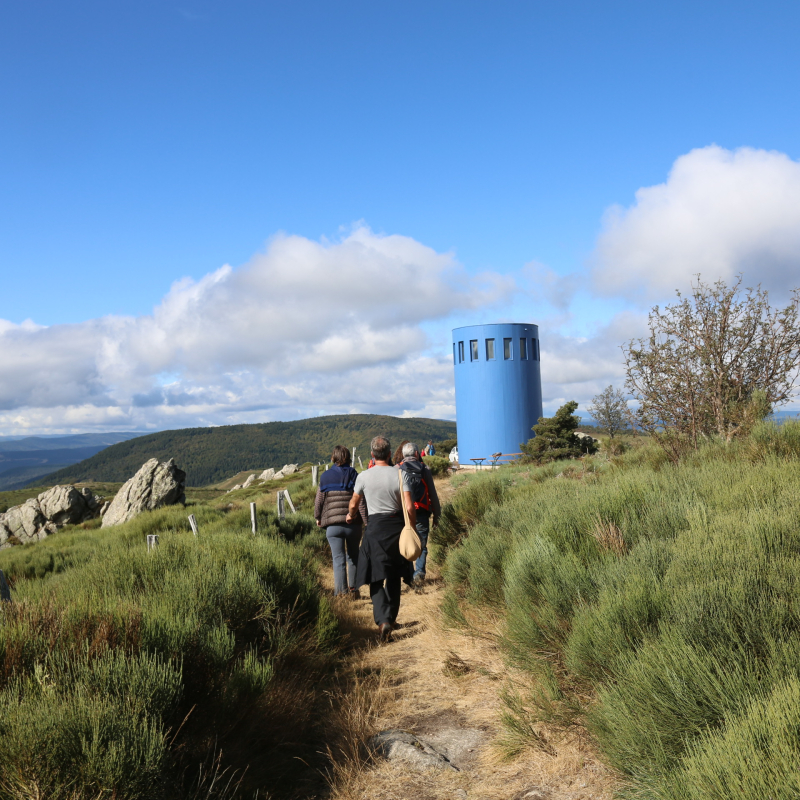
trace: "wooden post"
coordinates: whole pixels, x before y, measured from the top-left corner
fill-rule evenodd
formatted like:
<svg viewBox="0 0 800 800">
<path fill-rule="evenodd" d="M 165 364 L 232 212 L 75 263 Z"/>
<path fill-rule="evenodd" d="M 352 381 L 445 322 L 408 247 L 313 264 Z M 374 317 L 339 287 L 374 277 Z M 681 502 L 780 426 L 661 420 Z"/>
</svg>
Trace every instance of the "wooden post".
<svg viewBox="0 0 800 800">
<path fill-rule="evenodd" d="M 0 601 L 5 602 L 11 602 L 11 598 L 10 589 L 7 582 L 2 570 L 0 570 Z"/>
<path fill-rule="evenodd" d="M 361 470 L 363 471 L 364 468 L 363 465 L 361 457 L 359 455 L 358 459 Z"/>
<path fill-rule="evenodd" d="M 190 514 L 188 518 L 193 533 L 196 537 L 198 534 L 198 527 L 196 519 L 194 514 Z"/>
<path fill-rule="evenodd" d="M 159 545 L 159 536 L 154 534 L 148 534 L 147 537 L 147 548 L 148 552 L 152 550 Z"/>
<path fill-rule="evenodd" d="M 252 534 L 256 536 L 257 528 L 257 524 L 256 503 L 251 501 L 250 506 L 251 524 Z"/>
<path fill-rule="evenodd" d="M 312 466 L 311 470 L 312 482 L 312 487 L 316 487 L 318 482 L 318 478 L 319 466 Z"/>
<path fill-rule="evenodd" d="M 293 514 L 297 513 L 292 500 L 289 493 L 288 489 L 284 489 L 284 495 L 286 500 Z"/>
<path fill-rule="evenodd" d="M 279 520 L 285 519 L 285 506 L 284 491 L 280 489 L 277 493 L 277 512 Z"/>
</svg>

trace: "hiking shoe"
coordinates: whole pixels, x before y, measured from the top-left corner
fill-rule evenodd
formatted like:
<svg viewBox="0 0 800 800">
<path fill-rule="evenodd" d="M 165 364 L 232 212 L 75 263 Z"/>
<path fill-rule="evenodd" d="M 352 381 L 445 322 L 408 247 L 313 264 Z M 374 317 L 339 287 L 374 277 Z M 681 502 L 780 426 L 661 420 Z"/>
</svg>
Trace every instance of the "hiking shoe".
<svg viewBox="0 0 800 800">
<path fill-rule="evenodd" d="M 423 586 L 425 581 L 425 577 L 417 575 L 413 578 L 412 585 L 415 591 L 419 592 Z"/>
<path fill-rule="evenodd" d="M 380 624 L 379 629 L 379 636 L 382 643 L 391 641 L 392 627 L 392 623 L 385 622 Z"/>
<path fill-rule="evenodd" d="M 352 600 L 357 600 L 361 599 L 360 592 L 359 588 L 350 587 L 349 590 L 349 595 Z"/>
</svg>

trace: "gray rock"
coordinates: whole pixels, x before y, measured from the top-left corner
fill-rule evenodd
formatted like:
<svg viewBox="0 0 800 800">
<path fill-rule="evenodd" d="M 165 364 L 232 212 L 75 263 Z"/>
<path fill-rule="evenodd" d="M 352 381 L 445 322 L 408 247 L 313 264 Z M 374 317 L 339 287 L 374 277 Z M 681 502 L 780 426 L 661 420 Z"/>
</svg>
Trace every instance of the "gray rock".
<svg viewBox="0 0 800 800">
<path fill-rule="evenodd" d="M 475 753 L 483 746 L 486 740 L 486 732 L 477 729 L 446 727 L 433 732 L 426 732 L 419 737 L 422 741 L 443 755 L 455 766 L 460 769 L 464 768 L 475 757 Z"/>
<path fill-rule="evenodd" d="M 446 756 L 436 750 L 427 743 L 412 734 L 399 730 L 387 730 L 372 737 L 369 742 L 372 749 L 389 760 L 400 760 L 407 763 L 418 771 L 424 771 L 430 769 L 443 769 L 458 771 Z"/>
<path fill-rule="evenodd" d="M 102 502 L 100 497 L 96 496 L 87 488 L 80 490 L 71 485 L 63 486 L 58 485 L 48 490 L 39 495 L 37 499 L 42 513 L 45 517 L 59 527 L 69 524 L 76 524 L 92 518 L 98 514 Z"/>
<path fill-rule="evenodd" d="M 281 471 L 284 477 L 285 476 L 293 474 L 298 471 L 298 464 L 286 464 Z"/>
<path fill-rule="evenodd" d="M 158 459 L 154 458 L 144 464 L 138 472 L 122 486 L 103 517 L 103 528 L 123 523 L 132 519 L 142 512 L 166 506 L 185 502 L 185 473 L 177 467 L 173 459 L 159 464 Z"/>
<path fill-rule="evenodd" d="M 0 537 L 5 541 L 11 536 L 15 537 L 21 542 L 25 543 L 37 541 L 46 537 L 57 530 L 57 526 L 46 518 L 42 512 L 37 499 L 30 498 L 22 505 L 10 508 L 4 515 L 0 523 L 3 529 L 4 537 Z"/>
<path fill-rule="evenodd" d="M 247 488 L 252 485 L 255 481 L 256 480 L 256 476 L 255 474 L 251 474 L 246 480 L 244 484 L 243 483 L 242 488 Z"/>
<path fill-rule="evenodd" d="M 268 480 L 272 480 L 274 477 L 276 472 L 274 468 L 270 468 L 264 470 L 259 476 L 259 480 L 265 481 Z"/>
<path fill-rule="evenodd" d="M 42 493 L 36 498 L 30 498 L 23 504 L 11 508 L 4 514 L 0 514 L 0 545 L 5 544 L 10 536 L 15 536 L 22 544 L 41 540 L 67 524 L 77 524 L 97 516 L 100 510 L 101 498 L 92 494 L 89 489 L 78 490 L 72 485 L 54 487 Z"/>
</svg>

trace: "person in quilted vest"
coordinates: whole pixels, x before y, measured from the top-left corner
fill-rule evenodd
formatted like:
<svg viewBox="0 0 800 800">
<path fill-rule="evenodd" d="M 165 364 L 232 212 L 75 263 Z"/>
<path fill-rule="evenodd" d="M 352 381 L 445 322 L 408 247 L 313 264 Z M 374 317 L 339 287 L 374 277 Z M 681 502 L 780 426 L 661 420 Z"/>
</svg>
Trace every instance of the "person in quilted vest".
<svg viewBox="0 0 800 800">
<path fill-rule="evenodd" d="M 333 451 L 332 458 L 333 466 L 321 474 L 315 501 L 315 518 L 318 526 L 326 529 L 326 537 L 330 546 L 333 560 L 334 582 L 334 591 L 336 595 L 358 596 L 358 590 L 355 584 L 359 547 L 362 535 L 363 525 L 366 521 L 366 507 L 362 500 L 358 512 L 350 523 L 346 521 L 349 506 L 358 472 L 351 466 L 351 455 L 348 448 L 337 444 Z"/>
</svg>

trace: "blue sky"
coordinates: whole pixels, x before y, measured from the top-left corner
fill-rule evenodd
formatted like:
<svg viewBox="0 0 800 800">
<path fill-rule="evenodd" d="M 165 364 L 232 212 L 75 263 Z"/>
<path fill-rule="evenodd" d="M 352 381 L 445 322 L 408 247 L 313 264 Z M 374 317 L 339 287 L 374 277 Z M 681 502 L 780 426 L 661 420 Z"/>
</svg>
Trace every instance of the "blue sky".
<svg viewBox="0 0 800 800">
<path fill-rule="evenodd" d="M 356 411 L 454 416 L 448 333 L 455 325 L 512 318 L 541 324 L 546 409 L 573 397 L 583 403 L 605 385 L 622 383 L 618 344 L 641 331 L 646 309 L 686 288 L 692 273 L 764 283 L 778 301 L 797 280 L 800 246 L 797 3 L 473 2 L 83 2 L 28 2 L 6 5 L 0 32 L 0 434 L 169 428 Z"/>
</svg>

